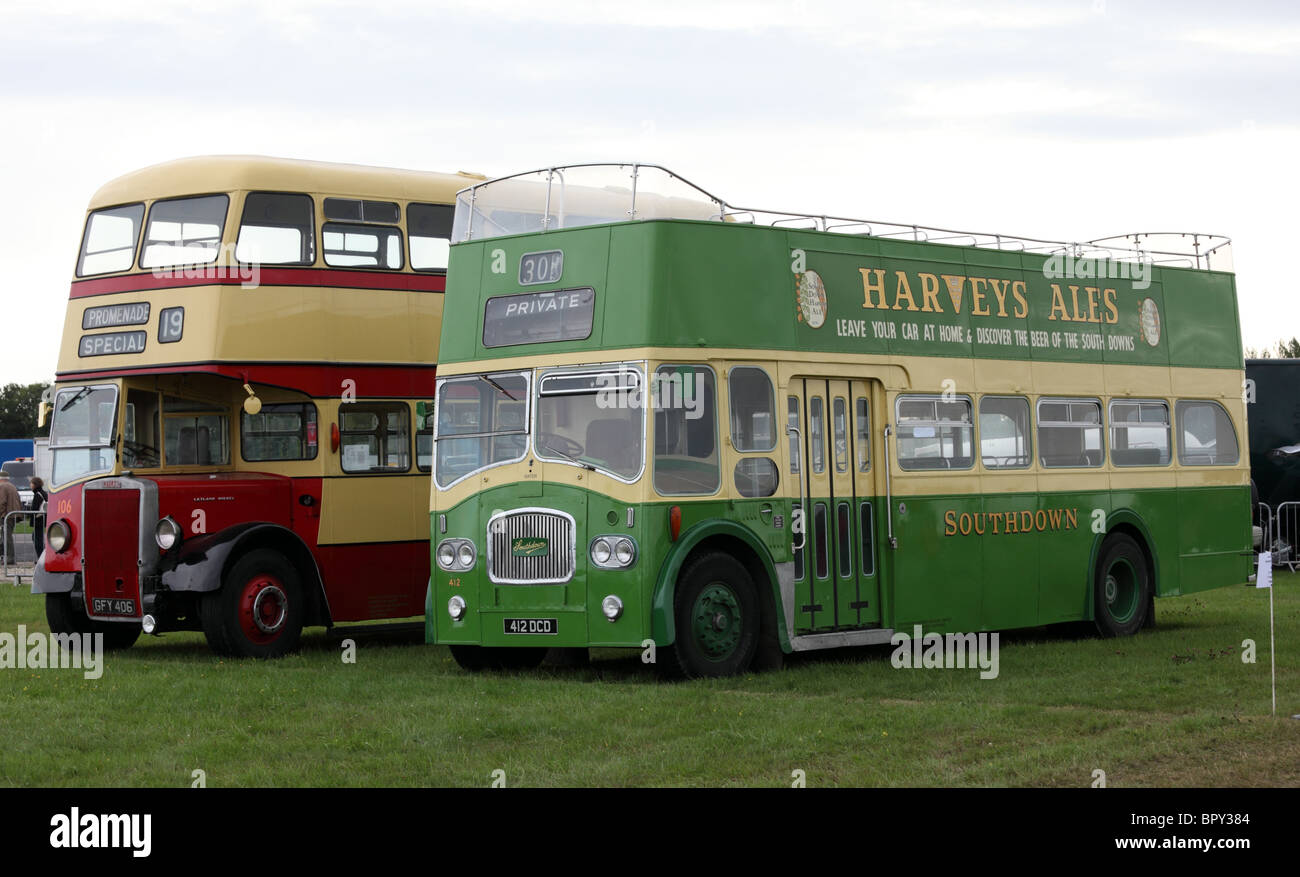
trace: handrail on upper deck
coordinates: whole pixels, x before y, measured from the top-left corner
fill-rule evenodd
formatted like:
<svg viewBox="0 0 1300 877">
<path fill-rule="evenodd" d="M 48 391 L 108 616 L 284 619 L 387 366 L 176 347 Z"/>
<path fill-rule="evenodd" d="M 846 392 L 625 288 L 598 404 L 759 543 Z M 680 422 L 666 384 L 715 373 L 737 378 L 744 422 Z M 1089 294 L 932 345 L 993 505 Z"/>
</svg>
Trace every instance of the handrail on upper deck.
<svg viewBox="0 0 1300 877">
<path fill-rule="evenodd" d="M 474 240 L 473 218 L 480 190 L 505 182 L 546 174 L 545 214 L 540 221 L 542 233 L 552 230 L 551 193 L 553 179 L 558 173 L 564 186 L 563 172 L 584 168 L 629 169 L 631 185 L 626 189 L 607 187 L 601 191 L 618 197 L 627 196 L 627 209 L 622 212 L 632 220 L 638 219 L 638 184 L 642 170 L 654 169 L 689 187 L 717 206 L 719 211 L 708 219 L 777 227 L 798 222 L 810 222 L 812 230 L 881 238 L 907 237 L 916 242 L 945 243 L 967 239 L 972 247 L 1101 260 L 1150 262 L 1165 265 L 1177 265 L 1206 270 L 1231 270 L 1230 237 L 1198 232 L 1144 232 L 1107 236 L 1085 241 L 1053 241 L 1028 236 L 993 233 L 811 213 L 735 206 L 661 165 L 636 162 L 594 162 L 541 168 L 484 181 L 458 191 L 455 206 L 459 215 L 463 204 L 469 208 L 463 237 L 452 241 Z M 866 227 L 866 232 L 851 232 L 846 229 Z M 1191 248 L 1177 246 L 1186 240 Z M 553 227 L 565 227 L 562 220 Z"/>
</svg>

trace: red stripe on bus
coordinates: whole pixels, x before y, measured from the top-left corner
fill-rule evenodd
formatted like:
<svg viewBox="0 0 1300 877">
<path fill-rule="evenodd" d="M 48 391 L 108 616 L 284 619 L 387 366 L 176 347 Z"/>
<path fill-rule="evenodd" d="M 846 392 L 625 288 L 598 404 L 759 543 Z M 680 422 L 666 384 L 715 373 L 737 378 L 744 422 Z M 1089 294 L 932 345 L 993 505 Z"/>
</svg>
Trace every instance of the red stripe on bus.
<svg viewBox="0 0 1300 877">
<path fill-rule="evenodd" d="M 374 397 L 401 397 L 432 398 L 436 369 L 434 364 L 406 364 L 387 366 L 338 363 L 240 363 L 183 363 L 179 364 L 162 364 L 92 371 L 61 372 L 55 377 L 59 381 L 82 381 L 136 374 L 203 373 L 222 375 L 244 382 L 255 383 L 299 391 L 316 398 L 341 398 L 348 380 L 357 398 Z"/>
<path fill-rule="evenodd" d="M 263 267 L 257 282 L 262 286 L 309 286 L 331 288 L 357 288 L 420 292 L 444 292 L 445 276 L 441 274 L 406 274 L 395 272 L 382 272 L 305 268 Z M 238 286 L 244 282 L 236 268 L 212 268 L 225 276 L 214 277 L 157 277 L 152 274 L 131 274 L 98 279 L 74 280 L 71 286 L 70 299 L 125 292 L 142 292 L 162 289 L 201 286 Z"/>
</svg>

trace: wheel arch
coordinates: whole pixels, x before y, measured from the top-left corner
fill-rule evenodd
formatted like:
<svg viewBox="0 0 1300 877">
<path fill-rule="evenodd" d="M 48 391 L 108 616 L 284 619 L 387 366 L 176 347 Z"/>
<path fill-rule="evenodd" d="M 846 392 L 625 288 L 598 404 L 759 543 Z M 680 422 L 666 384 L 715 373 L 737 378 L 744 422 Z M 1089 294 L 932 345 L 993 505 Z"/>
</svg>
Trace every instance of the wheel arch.
<svg viewBox="0 0 1300 877">
<path fill-rule="evenodd" d="M 747 528 L 735 522 L 722 519 L 709 519 L 695 524 L 681 535 L 670 551 L 659 571 L 651 604 L 651 633 L 656 646 L 672 645 L 675 640 L 674 598 L 681 572 L 693 558 L 712 551 L 722 552 L 734 558 L 746 568 L 758 589 L 759 604 L 761 609 L 760 630 L 775 630 L 782 651 L 789 652 L 790 646 L 780 607 L 779 585 L 774 563 L 765 545 Z"/>
<path fill-rule="evenodd" d="M 173 569 L 163 572 L 163 579 L 169 588 L 180 591 L 209 592 L 218 590 L 231 567 L 246 553 L 262 548 L 273 550 L 285 557 L 299 575 L 306 601 L 304 608 L 304 626 L 331 626 L 332 619 L 322 577 L 315 559 L 299 535 L 280 525 L 267 522 L 249 522 L 183 542 Z"/>
</svg>

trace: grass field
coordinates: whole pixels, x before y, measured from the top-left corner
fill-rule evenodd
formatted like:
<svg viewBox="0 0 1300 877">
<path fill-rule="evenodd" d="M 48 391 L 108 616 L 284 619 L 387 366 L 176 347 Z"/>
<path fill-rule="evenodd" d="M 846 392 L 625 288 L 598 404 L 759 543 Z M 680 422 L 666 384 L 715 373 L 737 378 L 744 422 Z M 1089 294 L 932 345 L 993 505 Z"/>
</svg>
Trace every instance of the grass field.
<svg viewBox="0 0 1300 877">
<path fill-rule="evenodd" d="M 597 652 L 588 668 L 547 667 L 519 674 L 467 675 L 444 648 L 424 646 L 414 639 L 357 635 L 356 664 L 342 663 L 339 636 L 311 630 L 300 654 L 277 662 L 220 660 L 209 654 L 200 633 L 144 638 L 130 651 L 108 656 L 102 677 L 91 682 L 76 670 L 0 669 L 0 786 L 189 786 L 196 768 L 205 771 L 207 786 L 487 786 L 498 769 L 509 786 L 789 786 L 794 771 L 803 770 L 808 786 L 1089 786 L 1095 770 L 1104 770 L 1108 786 L 1300 786 L 1300 693 L 1300 576 L 1280 574 L 1276 590 L 1278 717 L 1270 719 L 1268 593 L 1241 586 L 1157 602 L 1158 627 L 1131 639 L 1102 640 L 1055 629 L 1002 634 L 999 678 L 981 681 L 977 670 L 900 670 L 890 664 L 890 646 L 797 656 L 781 671 L 710 682 L 663 683 L 633 653 Z M 41 598 L 0 585 L 0 632 L 46 629 Z M 1244 639 L 1257 641 L 1257 664 L 1242 663 Z"/>
</svg>

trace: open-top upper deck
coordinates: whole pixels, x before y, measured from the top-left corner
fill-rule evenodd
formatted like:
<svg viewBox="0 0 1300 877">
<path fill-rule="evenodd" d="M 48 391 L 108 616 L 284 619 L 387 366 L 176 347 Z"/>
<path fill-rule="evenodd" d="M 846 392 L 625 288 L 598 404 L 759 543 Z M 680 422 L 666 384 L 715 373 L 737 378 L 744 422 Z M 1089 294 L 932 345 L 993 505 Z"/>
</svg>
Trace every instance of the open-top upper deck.
<svg viewBox="0 0 1300 877">
<path fill-rule="evenodd" d="M 732 222 L 817 230 L 842 234 L 962 245 L 1000 250 L 1118 261 L 1139 261 L 1231 272 L 1231 239 L 1221 235 L 1193 232 L 1147 232 L 1120 234 L 1083 241 L 1053 241 L 1021 235 L 960 230 L 815 213 L 735 206 L 660 165 L 633 163 L 599 163 L 546 168 L 475 183 L 458 193 L 453 242 L 609 223 L 654 219 L 683 219 Z"/>
<path fill-rule="evenodd" d="M 1242 360 L 1234 278 L 1228 271 L 1229 240 L 1215 235 L 1135 235 L 1076 244 L 736 208 L 660 167 L 630 165 L 554 168 L 472 186 L 458 195 L 451 264 L 452 290 L 458 306 L 445 317 L 441 363 L 647 347 L 817 351 L 853 355 L 909 355 L 1241 369 Z"/>
</svg>

